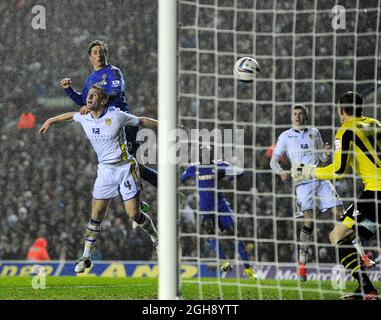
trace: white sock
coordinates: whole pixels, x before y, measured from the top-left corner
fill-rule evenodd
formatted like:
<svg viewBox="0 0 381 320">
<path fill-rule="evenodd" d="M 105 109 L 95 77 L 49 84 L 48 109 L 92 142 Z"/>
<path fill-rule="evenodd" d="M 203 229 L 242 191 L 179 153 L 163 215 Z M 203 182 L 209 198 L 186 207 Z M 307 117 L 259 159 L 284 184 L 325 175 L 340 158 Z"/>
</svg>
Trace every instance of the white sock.
<svg viewBox="0 0 381 320">
<path fill-rule="evenodd" d="M 361 257 L 365 256 L 365 253 L 360 240 L 358 236 L 356 236 L 352 241 L 352 243 Z"/>
<path fill-rule="evenodd" d="M 91 254 L 91 247 L 86 245 L 85 243 L 85 245 L 83 255 L 84 257 L 89 258 L 90 258 Z"/>
<path fill-rule="evenodd" d="M 303 264 L 307 264 L 308 260 L 308 255 L 309 245 L 311 241 L 313 228 L 303 225 L 303 226 L 300 233 L 300 237 L 299 254 L 299 262 Z"/>
<path fill-rule="evenodd" d="M 85 244 L 84 249 L 83 256 L 87 258 L 90 258 L 91 254 L 91 250 L 96 241 L 99 234 L 101 230 L 101 221 L 96 220 L 91 218 L 87 225 L 85 236 Z"/>
</svg>

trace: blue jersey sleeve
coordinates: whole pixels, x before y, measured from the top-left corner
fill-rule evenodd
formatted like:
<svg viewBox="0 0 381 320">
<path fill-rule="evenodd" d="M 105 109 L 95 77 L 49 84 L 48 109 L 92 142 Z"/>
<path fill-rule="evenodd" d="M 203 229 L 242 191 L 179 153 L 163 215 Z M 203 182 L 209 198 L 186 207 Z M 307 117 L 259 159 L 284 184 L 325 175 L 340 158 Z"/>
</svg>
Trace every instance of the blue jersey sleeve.
<svg viewBox="0 0 381 320">
<path fill-rule="evenodd" d="M 85 105 L 86 105 L 86 101 L 87 95 L 89 91 L 91 86 L 90 84 L 92 75 L 90 75 L 86 80 L 81 96 L 82 106 Z"/>
<path fill-rule="evenodd" d="M 181 182 L 185 182 L 186 181 L 190 178 L 196 177 L 195 176 L 195 167 L 196 166 L 192 165 L 188 167 L 182 174 L 180 178 Z"/>
<path fill-rule="evenodd" d="M 85 105 L 83 103 L 82 96 L 81 94 L 75 91 L 70 87 L 65 89 L 65 93 L 69 96 L 69 98 L 73 100 L 77 105 L 81 106 Z"/>
<path fill-rule="evenodd" d="M 86 105 L 86 99 L 89 89 L 89 82 L 91 78 L 92 75 L 90 75 L 86 80 L 84 87 L 81 93 L 79 93 L 75 91 L 70 87 L 70 88 L 65 89 L 66 94 L 78 105 L 82 107 L 82 106 Z"/>
</svg>

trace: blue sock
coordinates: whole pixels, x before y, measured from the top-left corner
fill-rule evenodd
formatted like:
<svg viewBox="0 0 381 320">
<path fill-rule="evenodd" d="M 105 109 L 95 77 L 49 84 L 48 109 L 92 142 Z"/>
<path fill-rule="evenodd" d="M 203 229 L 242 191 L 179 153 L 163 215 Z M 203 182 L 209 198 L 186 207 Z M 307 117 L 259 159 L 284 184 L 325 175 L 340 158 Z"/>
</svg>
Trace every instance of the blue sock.
<svg viewBox="0 0 381 320">
<path fill-rule="evenodd" d="M 238 251 L 241 258 L 244 264 L 245 268 L 250 268 L 250 264 L 248 262 L 249 258 L 248 257 L 247 250 L 246 252 L 245 246 L 242 240 L 239 240 L 238 243 Z"/>
<path fill-rule="evenodd" d="M 217 240 L 215 239 L 209 239 L 208 242 L 209 246 L 216 252 L 217 246 Z M 223 249 L 221 245 L 222 244 L 219 244 L 218 249 L 218 254 L 219 258 L 223 260 L 226 259 Z"/>
<path fill-rule="evenodd" d="M 157 188 L 158 172 L 155 170 L 146 166 L 144 166 L 141 173 L 141 178 L 147 181 L 156 188 Z"/>
</svg>

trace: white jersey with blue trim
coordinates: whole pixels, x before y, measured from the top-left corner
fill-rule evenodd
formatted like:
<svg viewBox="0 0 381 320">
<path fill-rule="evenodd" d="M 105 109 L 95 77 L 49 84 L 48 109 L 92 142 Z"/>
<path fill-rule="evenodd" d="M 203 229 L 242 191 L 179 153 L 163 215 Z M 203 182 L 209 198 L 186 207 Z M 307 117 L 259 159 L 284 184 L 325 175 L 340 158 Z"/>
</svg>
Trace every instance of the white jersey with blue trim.
<svg viewBox="0 0 381 320">
<path fill-rule="evenodd" d="M 80 115 L 80 113 L 75 113 L 73 119 L 81 124 L 97 155 L 98 163 L 107 164 L 115 163 L 132 158 L 127 149 L 127 139 L 124 128 L 126 126 L 138 126 L 140 121 L 138 117 L 122 111 L 118 108 L 112 106 L 108 106 L 99 118 L 94 117 L 91 112 L 85 115 Z"/>
<path fill-rule="evenodd" d="M 311 164 L 318 166 L 320 162 L 323 143 L 320 133 L 316 128 L 309 128 L 298 130 L 291 128 L 291 129 L 284 131 L 279 137 L 275 148 L 273 154 L 278 157 L 282 156 L 285 153 L 292 164 L 296 163 Z M 303 181 L 303 183 L 314 181 L 314 180 Z"/>
</svg>

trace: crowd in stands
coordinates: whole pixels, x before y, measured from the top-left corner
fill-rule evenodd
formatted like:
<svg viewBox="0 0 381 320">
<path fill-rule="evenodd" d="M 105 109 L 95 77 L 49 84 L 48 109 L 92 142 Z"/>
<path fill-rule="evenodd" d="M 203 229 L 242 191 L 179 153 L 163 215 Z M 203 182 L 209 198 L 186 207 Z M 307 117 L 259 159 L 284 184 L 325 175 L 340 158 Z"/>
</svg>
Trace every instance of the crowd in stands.
<svg viewBox="0 0 381 320">
<path fill-rule="evenodd" d="M 308 1 L 298 1 L 298 15 L 293 14 L 293 0 L 277 1 L 281 13 L 271 14 L 272 0 L 256 1 L 257 14 L 252 6 L 254 1 L 239 0 L 240 8 L 253 9 L 236 13 L 240 19 L 232 20 L 228 10 L 213 10 L 210 6 L 200 7 L 197 16 L 193 1 L 180 5 L 179 42 L 179 114 L 181 123 L 187 127 L 232 128 L 234 120 L 245 132 L 245 143 L 248 147 L 245 156 L 246 174 L 227 195 L 238 215 L 238 227 L 253 261 L 295 261 L 300 223 L 293 218 L 296 212 L 291 183 L 285 184 L 271 173 L 267 153 L 281 131 L 287 129 L 290 123 L 290 107 L 293 102 L 305 103 L 311 112 L 311 124 L 322 128 L 323 140 L 332 143 L 337 123 L 334 111 L 334 101 L 340 93 L 353 87 L 355 79 L 363 81 L 356 89 L 365 94 L 376 78 L 373 55 L 376 43 L 374 9 L 359 13 L 357 48 L 353 45 L 354 35 L 338 30 L 336 39 L 331 26 L 330 1 L 318 1 L 321 11 L 316 17 Z M 3 69 L 1 74 L 0 103 L 0 259 L 25 259 L 29 249 L 37 237 L 45 237 L 50 259 L 77 259 L 82 253 L 85 227 L 90 215 L 91 193 L 96 171 L 96 158 L 80 127 L 74 123 L 55 126 L 45 137 L 39 137 L 37 127 L 49 116 L 67 111 L 78 110 L 78 106 L 70 105 L 66 108 L 48 107 L 40 99 L 66 96 L 58 84 L 62 78 L 71 77 L 74 89 L 80 91 L 86 77 L 91 71 L 87 56 L 87 44 L 96 38 L 109 43 L 109 61 L 120 68 L 125 76 L 127 96 L 132 114 L 157 118 L 157 2 L 148 0 L 111 1 L 55 1 L 41 0 L 38 4 L 46 7 L 46 30 L 35 30 L 31 27 L 33 0 L 12 0 L 0 2 L 0 34 L 5 35 L 0 43 Z M 133 229 L 124 212 L 121 200 L 117 198 L 110 207 L 93 255 L 93 259 L 124 260 L 148 260 L 156 258 L 151 242 L 140 229 Z M 180 215 L 181 254 L 191 259 L 214 256 L 202 240 L 198 249 L 197 198 L 193 190 L 185 190 L 186 200 Z M 256 54 L 263 71 L 254 84 L 236 83 L 231 75 L 236 56 L 234 42 L 239 56 Z M 334 251 L 328 244 L 328 234 L 333 221 L 320 222 L 316 229 L 317 240 L 324 245 L 314 247 L 313 258 L 323 262 L 332 262 Z M 145 182 L 142 198 L 151 205 L 153 220 L 157 220 L 157 205 L 156 190 Z M 348 202 L 355 187 L 351 179 L 336 183 L 339 194 Z M 30 126 L 20 121 L 23 112 L 36 115 Z M 346 21 L 349 32 L 354 32 L 353 15 L 351 11 Z M 232 28 L 244 32 L 233 41 Z M 218 1 L 219 5 L 229 8 L 231 1 Z M 217 26 L 221 29 L 219 33 L 209 30 Z M 200 27 L 196 38 L 195 23 Z M 353 59 L 356 52 L 362 59 Z M 208 5 L 216 1 L 201 1 Z M 275 31 L 271 25 L 276 18 Z M 278 239 L 288 243 L 276 243 Z"/>
</svg>

